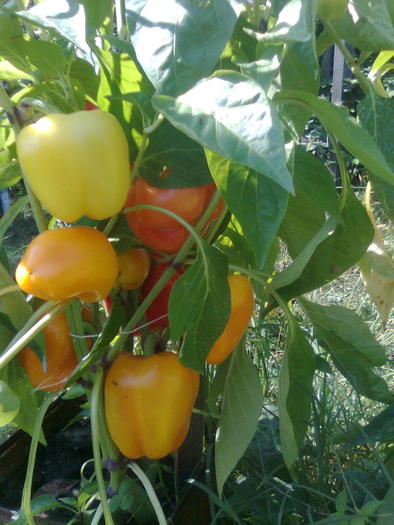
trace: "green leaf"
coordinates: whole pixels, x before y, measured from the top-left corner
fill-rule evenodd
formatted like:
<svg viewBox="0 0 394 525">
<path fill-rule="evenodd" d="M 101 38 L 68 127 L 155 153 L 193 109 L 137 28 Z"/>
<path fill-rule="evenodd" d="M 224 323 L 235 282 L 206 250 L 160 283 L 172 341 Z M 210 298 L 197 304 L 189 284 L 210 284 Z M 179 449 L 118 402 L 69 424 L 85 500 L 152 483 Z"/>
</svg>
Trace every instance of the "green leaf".
<svg viewBox="0 0 394 525">
<path fill-rule="evenodd" d="M 272 82 L 277 75 L 279 70 L 283 52 L 282 48 L 278 48 L 274 46 L 264 47 L 262 51 L 258 55 L 257 60 L 253 60 L 248 62 L 242 62 L 238 61 L 237 64 L 240 68 L 243 74 L 252 78 L 258 82 L 266 92 L 271 86 Z"/>
<path fill-rule="evenodd" d="M 376 525 L 392 525 L 394 518 L 394 483 L 392 483 L 385 495 L 381 503 L 381 506 L 379 512 L 379 517 L 377 518 Z"/>
<path fill-rule="evenodd" d="M 294 319 L 289 329 L 288 339 L 279 377 L 279 404 L 280 430 L 282 454 L 287 467 L 290 471 L 298 457 L 300 447 L 301 447 L 308 427 L 310 414 L 313 388 L 312 383 L 315 370 L 315 361 L 313 349 Z"/>
<path fill-rule="evenodd" d="M 290 90 L 279 93 L 275 96 L 275 100 L 280 103 L 289 104 L 307 104 L 311 110 L 321 122 L 328 132 L 335 136 L 352 155 L 360 160 L 364 165 L 368 169 L 377 176 L 393 184 L 394 182 L 394 175 L 381 151 L 367 130 L 360 125 L 348 112 L 345 108 L 338 107 L 325 100 L 318 98 L 307 92 Z"/>
<path fill-rule="evenodd" d="M 350 382 L 359 394 L 384 403 L 390 403 L 394 402 L 394 396 L 389 390 L 385 380 L 373 371 L 373 367 L 381 366 L 385 364 L 387 360 L 383 347 L 375 340 L 368 327 L 356 313 L 341 306 L 323 306 L 310 302 L 305 299 L 299 299 L 312 323 L 315 330 L 315 335 L 320 345 L 329 351 L 337 368 Z"/>
<path fill-rule="evenodd" d="M 320 244 L 332 234 L 337 224 L 337 220 L 331 217 L 330 216 L 314 236 L 304 247 L 291 264 L 290 264 L 282 271 L 275 274 L 272 281 L 273 288 L 279 288 L 287 286 L 294 282 L 300 277 L 308 262 Z"/>
<path fill-rule="evenodd" d="M 87 32 L 90 37 L 95 37 L 97 33 L 102 33 L 101 28 L 107 33 L 112 34 L 114 4 L 113 0 L 100 0 L 98 3 L 97 0 L 82 0 L 84 7 L 86 19 Z"/>
<path fill-rule="evenodd" d="M 259 267 L 263 267 L 268 253 L 282 221 L 286 209 L 288 194 L 284 189 L 271 180 L 261 174 L 242 165 L 234 163 L 211 151 L 206 150 L 206 155 L 212 175 L 227 204 L 241 226 L 245 237 L 254 254 Z"/>
<path fill-rule="evenodd" d="M 32 313 L 32 309 L 25 300 L 23 293 L 19 289 L 3 295 L 0 295 L 0 312 L 5 313 L 11 320 L 14 326 L 18 329 L 22 328 L 24 324 L 28 321 Z M 4 267 L 0 264 L 0 290 L 10 287 L 14 287 L 16 283 L 11 277 Z"/>
<path fill-rule="evenodd" d="M 203 241 L 204 253 L 199 252 L 195 262 L 176 281 L 172 289 L 169 300 L 169 314 L 171 338 L 176 341 L 181 335 L 185 334 L 180 353 L 180 360 L 184 366 L 193 368 L 202 373 L 204 372 L 205 359 L 214 343 L 224 329 L 230 313 L 230 293 L 227 281 L 228 265 L 227 258 L 220 252 Z"/>
<path fill-rule="evenodd" d="M 94 99 L 96 98 L 99 83 L 99 79 L 94 70 L 93 66 L 88 62 L 80 58 L 76 58 L 72 61 L 69 73 L 72 80 L 77 80 L 83 86 L 85 93 Z"/>
<path fill-rule="evenodd" d="M 24 21 L 44 28 L 50 31 L 55 31 L 75 45 L 86 60 L 93 63 L 92 56 L 90 49 L 86 41 L 85 24 L 85 13 L 83 7 L 75 0 L 45 0 L 27 10 L 23 10 L 16 13 Z"/>
<path fill-rule="evenodd" d="M 215 455 L 215 467 L 218 492 L 221 495 L 225 481 L 247 448 L 255 433 L 263 402 L 262 391 L 258 371 L 251 361 L 242 343 L 220 367 L 225 370 L 221 372 L 223 380 L 222 409 L 216 434 Z"/>
<path fill-rule="evenodd" d="M 173 126 L 168 121 L 164 121 L 150 136 L 149 144 L 145 152 L 143 162 L 141 166 L 140 173 L 147 179 L 149 183 L 157 187 L 171 188 L 194 187 L 209 183 L 212 180 L 203 149 L 199 144 Z M 159 177 L 162 171 L 164 166 L 172 171 L 165 177 Z"/>
<path fill-rule="evenodd" d="M 33 80 L 33 76 L 28 73 L 17 68 L 12 63 L 7 60 L 0 60 L 0 80 L 9 81 L 20 79 Z"/>
<path fill-rule="evenodd" d="M 28 202 L 28 196 L 24 196 L 19 198 L 15 203 L 11 205 L 8 209 L 3 215 L 0 220 L 0 245 L 2 244 L 6 232 L 18 214 L 24 209 Z"/>
<path fill-rule="evenodd" d="M 382 151 L 389 166 L 394 172 L 394 150 L 392 146 L 394 139 L 393 120 L 394 122 L 394 99 L 386 99 L 376 96 L 366 96 L 358 105 L 357 109 L 358 117 L 361 123 L 369 132 Z M 377 177 L 372 173 L 370 175 L 374 190 L 377 197 L 383 205 L 386 212 L 393 221 L 394 219 L 394 184 Z"/>
<path fill-rule="evenodd" d="M 21 179 L 22 175 L 20 169 L 19 164 L 12 161 L 10 163 L 6 164 L 0 166 L 0 190 L 6 189 L 15 184 Z"/>
<path fill-rule="evenodd" d="M 52 42 L 46 41 L 44 40 L 33 39 L 24 42 L 25 53 L 28 60 L 31 65 L 45 75 L 57 76 L 61 76 L 64 72 L 66 65 L 66 57 L 60 46 Z"/>
<path fill-rule="evenodd" d="M 312 7 L 313 3 L 302 0 L 290 0 L 281 10 L 274 26 L 268 31 L 264 33 L 260 33 L 246 30 L 247 34 L 252 34 L 259 41 L 271 44 L 277 44 L 289 42 L 304 42 L 311 39 L 311 28 L 315 18 Z"/>
<path fill-rule="evenodd" d="M 22 71 L 30 76 L 32 72 L 25 55 L 25 50 L 23 46 L 25 42 L 23 37 L 21 28 L 15 16 L 9 12 L 0 8 L 0 33 L 1 37 L 0 42 L 0 56 L 10 62 L 12 66 Z"/>
<path fill-rule="evenodd" d="M 375 51 L 394 49 L 394 31 L 393 22 L 390 16 L 389 9 L 389 5 L 392 4 L 391 0 L 376 0 L 372 3 L 367 0 L 352 0 L 352 13 L 348 12 L 338 20 L 335 21 L 335 29 L 341 37 L 360 50 Z"/>
<path fill-rule="evenodd" d="M 5 425 L 11 422 L 17 415 L 19 411 L 20 407 L 20 403 L 19 399 L 12 390 L 4 381 L 0 380 L 0 427 Z"/>
<path fill-rule="evenodd" d="M 154 96 L 152 100 L 155 107 L 164 114 L 174 126 L 207 148 L 233 161 L 247 166 L 268 177 L 288 191 L 293 191 L 292 179 L 287 167 L 283 133 L 279 119 L 272 105 L 259 85 L 238 72 L 222 71 L 198 83 L 188 92 L 176 99 L 166 96 Z"/>
<path fill-rule="evenodd" d="M 110 112 L 118 119 L 124 130 L 129 143 L 130 153 L 131 159 L 135 159 L 137 155 L 138 146 L 141 142 L 143 125 L 141 113 L 135 104 L 126 99 L 122 100 L 119 96 L 123 93 L 144 91 L 148 96 L 152 91 L 152 87 L 142 76 L 136 65 L 129 55 L 122 53 L 114 53 L 101 49 L 96 49 L 96 53 L 101 65 L 100 78 L 100 83 L 97 96 L 98 105 L 102 109 Z"/>
<path fill-rule="evenodd" d="M 340 218 L 340 202 L 332 175 L 322 162 L 316 157 L 308 152 L 301 146 L 296 146 L 294 150 L 293 173 L 295 190 L 296 196 L 300 196 L 309 201 L 317 207 L 338 219 Z"/>
<path fill-rule="evenodd" d="M 293 89 L 301 90 L 312 94 L 317 95 L 320 86 L 319 79 L 320 70 L 315 47 L 314 39 L 306 42 L 296 43 L 292 43 L 286 46 L 286 50 L 280 68 L 281 90 Z M 299 106 L 286 106 L 286 113 L 293 123 L 297 134 L 301 135 L 311 114 L 310 108 Z M 314 34 L 314 24 L 311 30 Z"/>
<path fill-rule="evenodd" d="M 14 359 L 5 367 L 0 370 L 0 380 L 6 382 L 20 401 L 20 408 L 16 416 L 13 420 L 13 424 L 31 435 L 34 431 L 35 424 L 38 412 L 38 406 L 39 402 L 43 397 L 43 393 L 34 391 L 26 375 L 18 361 Z M 45 444 L 45 438 L 41 435 L 40 441 Z"/>
<path fill-rule="evenodd" d="M 240 267 L 255 267 L 255 257 L 251 249 L 246 241 L 241 229 L 235 218 L 232 218 L 228 226 L 219 237 L 216 244 L 221 251 L 226 254 L 231 263 Z"/>
<path fill-rule="evenodd" d="M 321 209 L 318 204 L 298 195 L 294 197 L 290 196 L 288 202 L 286 213 L 279 232 L 281 238 L 287 245 L 288 251 L 291 257 L 295 259 L 297 255 L 301 253 L 308 244 L 318 233 L 320 229 L 324 226 L 325 220 L 324 212 Z"/>
<path fill-rule="evenodd" d="M 308 261 L 301 274 L 294 282 L 278 290 L 287 300 L 320 287 L 335 279 L 345 271 L 358 262 L 369 246 L 373 238 L 373 228 L 364 208 L 351 191 L 349 191 L 341 215 L 341 221 L 330 235 L 318 245 L 313 254 Z"/>
<path fill-rule="evenodd" d="M 338 436 L 338 441 L 345 442 L 345 446 L 351 446 L 366 445 L 379 442 L 382 443 L 392 442 L 394 439 L 394 405 L 390 405 L 383 410 L 377 415 L 371 419 L 367 425 L 357 425 L 357 429 Z"/>
<path fill-rule="evenodd" d="M 126 8 L 132 35 L 132 41 L 137 58 L 146 74 L 159 93 L 176 96 L 190 89 L 196 81 L 210 74 L 214 68 L 225 46 L 232 34 L 235 24 L 243 6 L 241 0 L 212 0 L 201 5 L 196 2 L 185 3 L 178 0 L 161 0 L 160 5 L 154 0 L 148 0 L 142 4 L 140 0 L 126 0 Z"/>
</svg>

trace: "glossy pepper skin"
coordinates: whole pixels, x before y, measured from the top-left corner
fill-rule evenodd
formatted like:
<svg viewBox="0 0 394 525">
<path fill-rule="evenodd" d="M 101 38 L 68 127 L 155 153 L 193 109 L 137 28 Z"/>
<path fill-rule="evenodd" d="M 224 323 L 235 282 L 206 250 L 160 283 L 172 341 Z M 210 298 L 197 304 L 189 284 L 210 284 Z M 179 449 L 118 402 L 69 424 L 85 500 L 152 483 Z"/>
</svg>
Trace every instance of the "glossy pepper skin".
<svg viewBox="0 0 394 525">
<path fill-rule="evenodd" d="M 163 289 L 159 293 L 145 312 L 145 317 L 150 324 L 148 325 L 149 330 L 159 329 L 167 327 L 169 323 L 168 316 L 168 305 L 170 293 L 175 282 L 182 274 L 184 270 L 183 266 L 180 266 L 176 272 L 167 282 Z M 150 272 L 141 288 L 141 296 L 143 300 L 145 298 L 169 266 L 168 262 L 153 262 Z"/>
<path fill-rule="evenodd" d="M 77 361 L 67 322 L 66 315 L 62 312 L 55 318 L 46 325 L 43 331 L 46 353 L 46 368 L 44 369 L 38 356 L 30 348 L 26 347 L 17 355 L 30 381 L 35 388 L 49 392 L 56 392 L 62 389 L 68 378 L 77 364 Z"/>
<path fill-rule="evenodd" d="M 115 252 L 105 235 L 96 229 L 86 226 L 75 226 L 45 231 L 33 239 L 17 267 L 15 276 L 18 284 L 23 291 L 45 300 L 54 301 L 62 301 L 70 298 L 77 297 L 87 302 L 99 301 L 108 295 L 114 284 L 118 274 L 118 260 Z"/>
<path fill-rule="evenodd" d="M 213 182 L 206 185 L 197 187 L 165 189 L 152 186 L 143 178 L 137 178 L 131 187 L 125 204 L 125 208 L 143 204 L 155 205 L 173 212 L 192 225 L 196 224 L 207 206 L 215 191 L 216 187 Z M 162 212 L 146 209 L 142 209 L 126 213 L 126 218 L 131 229 L 138 238 L 147 246 L 157 251 L 170 254 L 175 253 L 179 250 L 189 235 L 188 231 L 176 220 Z M 214 211 L 208 222 L 214 220 L 218 215 L 223 207 L 222 201 Z"/>
<path fill-rule="evenodd" d="M 229 318 L 223 332 L 215 342 L 206 359 L 209 364 L 218 364 L 224 361 L 237 346 L 247 328 L 253 312 L 254 304 L 254 293 L 251 285 L 247 278 L 241 275 L 229 275 L 228 282 L 230 288 L 231 300 L 231 310 Z"/>
<path fill-rule="evenodd" d="M 125 201 L 130 183 L 129 159 L 128 146 L 122 127 L 113 115 L 97 109 L 93 111 L 80 111 L 69 114 L 54 114 L 43 117 L 36 122 L 23 128 L 16 140 L 17 154 L 22 168 L 34 193 L 52 215 L 66 222 L 74 222 L 84 215 L 97 220 L 104 219 L 116 214 L 120 211 Z"/>
<path fill-rule="evenodd" d="M 109 432 L 114 442 L 124 456 L 135 459 L 145 456 L 151 459 L 157 459 L 177 450 L 184 440 L 189 427 L 192 410 L 199 388 L 199 376 L 197 372 L 181 365 L 176 354 L 169 352 L 162 352 L 148 357 L 119 353 L 106 376 L 104 395 L 106 420 Z"/>
<path fill-rule="evenodd" d="M 123 290 L 133 290 L 138 288 L 142 285 L 149 273 L 150 267 L 150 258 L 148 252 L 142 248 L 132 248 L 118 255 L 119 273 L 117 283 Z"/>
</svg>

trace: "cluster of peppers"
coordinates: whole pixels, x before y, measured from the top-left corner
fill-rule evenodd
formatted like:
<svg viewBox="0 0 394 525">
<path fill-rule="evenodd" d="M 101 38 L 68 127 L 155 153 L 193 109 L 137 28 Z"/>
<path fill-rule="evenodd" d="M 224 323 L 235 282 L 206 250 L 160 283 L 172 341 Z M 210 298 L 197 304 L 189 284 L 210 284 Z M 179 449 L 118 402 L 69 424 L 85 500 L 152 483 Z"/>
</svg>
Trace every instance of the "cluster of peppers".
<svg viewBox="0 0 394 525">
<path fill-rule="evenodd" d="M 192 225 L 197 223 L 215 191 L 214 182 L 197 188 L 162 189 L 151 186 L 142 178 L 136 179 L 131 186 L 128 145 L 120 124 L 111 114 L 96 109 L 67 115 L 55 114 L 44 117 L 23 129 L 17 139 L 17 154 L 27 180 L 38 199 L 52 215 L 65 222 L 72 223 L 85 216 L 95 219 L 107 219 L 129 207 L 144 204 L 152 204 L 173 212 Z M 65 301 L 75 297 L 87 303 L 105 300 L 115 285 L 122 290 L 140 289 L 142 299 L 146 296 L 170 264 L 153 258 L 146 248 L 168 254 L 176 253 L 188 237 L 188 231 L 176 220 L 158 211 L 139 208 L 126 212 L 127 221 L 136 238 L 146 247 L 134 248 L 118 255 L 104 233 L 92 227 L 75 225 L 43 231 L 30 243 L 16 270 L 16 281 L 24 292 L 48 301 Z M 199 388 L 199 376 L 197 372 L 182 365 L 174 352 L 165 351 L 150 356 L 134 355 L 123 351 L 118 354 L 107 372 L 104 391 L 106 421 L 111 437 L 121 452 L 128 458 L 160 458 L 177 449 L 183 441 L 188 430 L 192 410 Z M 63 388 L 76 365 L 77 361 L 66 318 L 63 312 L 45 327 L 46 365 L 44 369 L 37 355 L 29 348 L 24 348 L 18 356 L 33 386 L 55 393 Z M 228 279 L 231 295 L 231 313 L 224 330 L 208 354 L 207 363 L 221 363 L 237 345 L 248 325 L 254 306 L 253 290 L 248 280 L 242 275 L 230 275 Z M 167 308 L 172 285 L 184 270 L 180 267 L 144 313 L 150 322 L 150 331 L 168 325 Z M 219 204 L 208 221 L 207 225 L 219 215 L 223 204 Z"/>
</svg>

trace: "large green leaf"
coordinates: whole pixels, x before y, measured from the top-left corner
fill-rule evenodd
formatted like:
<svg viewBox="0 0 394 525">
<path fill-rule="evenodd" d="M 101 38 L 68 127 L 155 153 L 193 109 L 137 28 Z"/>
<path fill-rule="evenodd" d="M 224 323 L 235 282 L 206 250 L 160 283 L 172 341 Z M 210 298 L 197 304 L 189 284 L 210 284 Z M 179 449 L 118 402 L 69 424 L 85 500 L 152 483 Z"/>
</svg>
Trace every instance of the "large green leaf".
<svg viewBox="0 0 394 525">
<path fill-rule="evenodd" d="M 205 359 L 214 343 L 224 329 L 230 313 L 230 292 L 227 282 L 228 265 L 227 258 L 220 252 L 202 240 L 204 251 L 199 253 L 194 263 L 176 281 L 171 292 L 169 302 L 169 314 L 171 338 L 177 340 L 180 336 L 184 336 L 180 354 L 180 361 L 186 366 L 203 373 L 204 369 Z"/>
<path fill-rule="evenodd" d="M 127 138 L 129 142 L 130 152 L 130 157 L 135 160 L 138 148 L 142 138 L 143 120 L 137 105 L 133 103 L 125 97 L 121 97 L 122 93 L 135 92 L 144 91 L 147 95 L 152 89 L 148 82 L 143 78 L 135 63 L 127 53 L 113 53 L 109 51 L 96 49 L 96 54 L 101 64 L 100 79 L 100 83 L 97 96 L 98 103 L 101 109 L 111 112 L 119 121 L 124 129 Z"/>
<path fill-rule="evenodd" d="M 280 236 L 287 246 L 289 254 L 293 259 L 301 252 L 318 233 L 325 223 L 324 211 L 315 203 L 300 195 L 294 197 L 290 196 L 285 216 L 279 231 Z"/>
<path fill-rule="evenodd" d="M 29 23 L 43 27 L 48 30 L 55 31 L 62 36 L 75 45 L 86 60 L 93 63 L 92 55 L 86 40 L 86 30 L 85 26 L 86 22 L 84 8 L 75 0 L 45 0 L 27 10 L 20 11 L 16 14 L 23 20 Z"/>
<path fill-rule="evenodd" d="M 328 132 L 335 136 L 350 153 L 361 161 L 367 169 L 388 182 L 394 184 L 394 173 L 390 168 L 384 156 L 368 131 L 364 128 L 351 116 L 345 108 L 338 107 L 325 100 L 319 98 L 309 93 L 302 91 L 294 91 L 292 90 L 279 93 L 275 96 L 275 100 L 280 103 L 300 105 L 307 105 L 321 122 Z"/>
<path fill-rule="evenodd" d="M 22 48 L 25 52 L 28 61 L 32 66 L 43 74 L 53 76 L 59 76 L 63 75 L 66 65 L 66 57 L 61 47 L 55 43 L 43 40 L 32 39 L 28 41 L 24 41 Z"/>
<path fill-rule="evenodd" d="M 288 339 L 281 368 L 279 382 L 279 402 L 280 430 L 282 454 L 287 467 L 291 470 L 297 458 L 308 427 L 311 408 L 312 392 L 313 392 L 312 383 L 315 370 L 315 359 L 313 350 L 304 333 L 293 319 L 289 328 Z"/>
<path fill-rule="evenodd" d="M 293 89 L 300 90 L 311 93 L 313 95 L 317 95 L 320 87 L 319 79 L 320 69 L 317 57 L 314 39 L 304 42 L 291 43 L 286 46 L 285 53 L 280 68 L 280 82 L 282 90 Z M 300 106 L 286 106 L 286 115 L 292 121 L 297 134 L 301 135 L 311 114 L 311 108 L 298 105 Z M 310 27 L 310 32 L 315 33 L 314 22 Z"/>
<path fill-rule="evenodd" d="M 341 221 L 326 239 L 319 244 L 307 263 L 301 275 L 291 284 L 279 289 L 280 293 L 287 299 L 300 295 L 324 285 L 336 278 L 349 268 L 358 262 L 369 246 L 373 238 L 373 228 L 365 209 L 355 196 L 352 191 L 349 191 L 341 215 Z"/>
<path fill-rule="evenodd" d="M 305 0 L 291 0 L 284 5 L 280 12 L 274 26 L 268 31 L 264 33 L 254 32 L 247 30 L 248 34 L 253 34 L 258 41 L 277 44 L 289 42 L 304 42 L 311 39 L 311 28 L 314 23 L 315 18 L 313 10 L 313 2 L 305 2 Z"/>
<path fill-rule="evenodd" d="M 394 118 L 394 99 L 386 99 L 376 96 L 366 96 L 358 105 L 357 111 L 359 120 L 371 134 L 385 156 L 387 162 L 394 172 L 394 149 L 392 145 L 394 141 L 394 130 L 393 126 Z M 375 192 L 377 197 L 383 205 L 386 212 L 394 221 L 394 184 L 381 179 L 370 174 Z"/>
<path fill-rule="evenodd" d="M 320 345 L 329 351 L 337 368 L 346 377 L 356 390 L 360 394 L 383 403 L 394 403 L 394 396 L 390 391 L 385 380 L 374 372 L 373 367 L 381 366 L 385 364 L 387 360 L 384 348 L 375 340 L 368 327 L 356 313 L 346 308 L 339 306 L 323 306 L 310 302 L 305 299 L 299 299 L 312 323 L 315 331 L 315 335 Z"/>
<path fill-rule="evenodd" d="M 144 154 L 143 162 L 140 169 L 140 172 L 153 186 L 171 188 L 172 187 L 194 187 L 206 184 L 212 181 L 211 175 L 208 167 L 203 148 L 196 142 L 173 126 L 168 121 L 164 121 L 150 136 L 149 144 Z M 172 171 L 165 177 L 160 177 L 164 166 Z"/>
<path fill-rule="evenodd" d="M 113 22 L 113 16 L 114 4 L 113 0 L 100 0 L 99 2 L 96 0 L 83 0 L 80 2 L 84 5 L 86 20 L 86 27 L 87 35 L 91 38 L 95 36 L 97 31 L 112 34 Z"/>
<path fill-rule="evenodd" d="M 254 254 L 260 269 L 264 264 L 265 260 L 278 230 L 286 209 L 288 194 L 284 189 L 274 182 L 261 174 L 244 166 L 230 161 L 211 151 L 206 151 L 207 160 L 213 177 L 231 211 L 236 217 L 242 228 L 245 237 Z"/>
<path fill-rule="evenodd" d="M 254 81 L 237 72 L 221 71 L 198 83 L 189 91 L 176 99 L 162 95 L 154 96 L 152 100 L 156 108 L 164 114 L 173 125 L 207 148 L 233 161 L 247 166 L 267 176 L 288 191 L 292 191 L 293 187 L 291 175 L 288 171 L 283 132 L 280 121 L 273 106 L 260 86 Z"/>
<path fill-rule="evenodd" d="M 244 345 L 242 343 L 219 368 L 222 396 L 222 407 L 216 435 L 215 452 L 215 468 L 218 492 L 222 493 L 224 483 L 247 448 L 255 433 L 261 411 L 263 399 L 261 386 L 258 371 L 245 351 Z"/>
<path fill-rule="evenodd" d="M 0 60 L 0 80 L 9 81 L 20 79 L 33 80 L 33 76 L 30 74 L 15 67 L 12 63 L 7 60 Z"/>
<path fill-rule="evenodd" d="M 394 48 L 394 28 L 392 20 L 389 13 L 390 5 L 392 10 L 392 0 L 375 0 L 372 2 L 368 0 L 352 0 L 352 12 L 348 11 L 345 15 L 335 22 L 335 28 L 341 37 L 359 49 L 370 51 L 378 51 Z"/>
<path fill-rule="evenodd" d="M 294 147 L 293 169 L 294 183 L 296 196 L 300 196 L 318 208 L 338 219 L 340 215 L 340 202 L 332 175 L 326 167 L 313 155 L 309 153 L 301 146 Z"/>
<path fill-rule="evenodd" d="M 4 9 L 0 8 L 0 56 L 8 61 L 16 68 L 20 70 L 29 76 L 33 73 L 32 72 L 25 55 L 24 40 L 21 27 L 12 13 Z"/>
<path fill-rule="evenodd" d="M 71 80 L 77 80 L 82 85 L 86 94 L 95 99 L 97 94 L 97 91 L 99 83 L 99 78 L 94 69 L 92 65 L 87 61 L 80 58 L 76 58 L 72 61 L 69 73 Z"/>
<path fill-rule="evenodd" d="M 234 29 L 235 24 L 243 6 L 242 0 L 214 0 L 202 3 L 177 0 L 148 0 L 143 3 L 139 0 L 126 0 L 126 11 L 132 31 L 132 42 L 139 62 L 158 92 L 169 95 L 176 96 L 190 89 L 196 81 L 210 74 L 214 68 L 222 52 Z"/>
</svg>

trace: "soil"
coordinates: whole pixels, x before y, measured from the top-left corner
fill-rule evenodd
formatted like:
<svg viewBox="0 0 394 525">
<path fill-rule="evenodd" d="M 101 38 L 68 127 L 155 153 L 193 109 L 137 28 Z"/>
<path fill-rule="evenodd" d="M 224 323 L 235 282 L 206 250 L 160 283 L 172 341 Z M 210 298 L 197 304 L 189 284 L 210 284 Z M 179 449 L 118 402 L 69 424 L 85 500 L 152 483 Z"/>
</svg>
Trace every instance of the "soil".
<svg viewBox="0 0 394 525">
<path fill-rule="evenodd" d="M 89 422 L 84 419 L 78 421 L 68 428 L 64 429 L 65 425 L 80 412 L 79 400 L 66 401 L 59 399 L 51 407 L 46 416 L 44 423 L 44 432 L 47 442 L 47 447 L 39 444 L 38 448 L 33 480 L 33 497 L 44 495 L 50 495 L 56 497 L 69 496 L 76 492 L 80 481 L 80 469 L 83 463 L 92 457 L 92 453 Z M 8 524 L 20 506 L 30 444 L 30 436 L 19 430 L 0 446 L 0 524 Z M 51 525 L 67 523 L 71 515 L 64 516 L 64 511 L 54 511 L 37 519 L 37 523 L 44 523 Z"/>
</svg>

